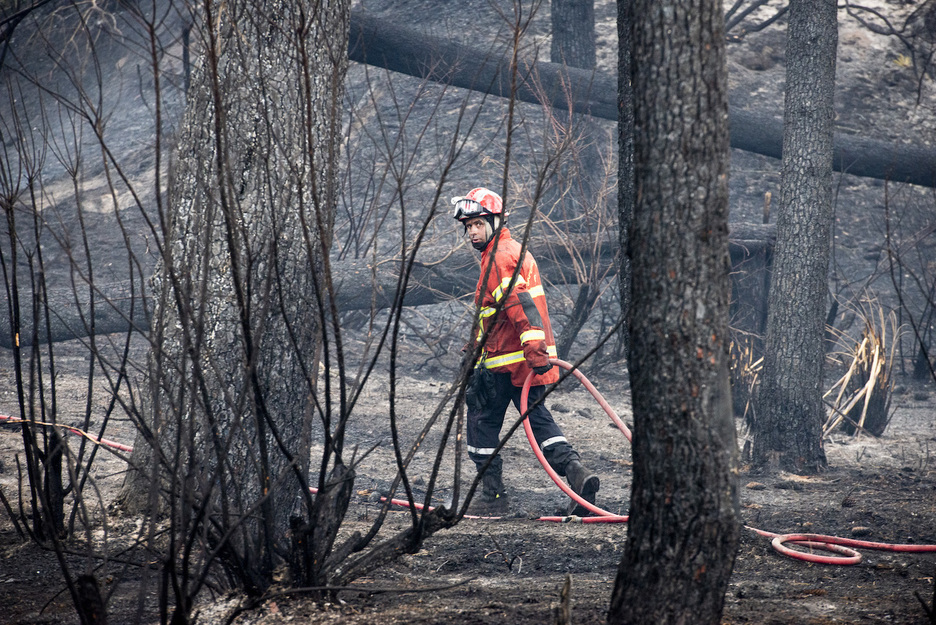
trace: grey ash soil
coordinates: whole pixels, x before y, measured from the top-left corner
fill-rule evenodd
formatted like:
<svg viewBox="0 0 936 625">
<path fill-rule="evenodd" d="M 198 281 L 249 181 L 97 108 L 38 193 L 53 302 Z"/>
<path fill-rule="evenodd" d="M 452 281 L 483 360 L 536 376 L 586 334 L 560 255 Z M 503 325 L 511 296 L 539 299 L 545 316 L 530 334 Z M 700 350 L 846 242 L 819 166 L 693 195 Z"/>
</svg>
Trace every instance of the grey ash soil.
<svg viewBox="0 0 936 625">
<path fill-rule="evenodd" d="M 547 623 L 567 573 L 572 577 L 573 614 L 577 623 L 602 623 L 628 531 L 625 524 L 559 524 L 535 519 L 558 513 L 567 501 L 539 467 L 521 430 L 504 449 L 512 510 L 501 520 L 469 519 L 428 539 L 420 550 L 353 584 L 336 605 L 318 606 L 302 596 L 277 596 L 237 618 L 237 623 L 269 624 L 294 621 L 314 623 Z M 826 444 L 831 468 L 818 477 L 740 475 L 743 523 L 775 533 L 819 533 L 893 543 L 936 544 L 936 434 L 930 390 L 909 388 L 895 397 L 896 412 L 882 439 L 835 436 Z M 803 563 L 775 553 L 767 539 L 745 530 L 726 602 L 725 623 L 926 623 L 915 593 L 931 597 L 936 555 L 864 551 L 862 564 L 846 567 Z M 0 585 L 0 612 L 11 616 L 10 623 L 76 623 L 53 553 L 18 539 L 6 515 L 0 517 Z M 615 514 L 628 512 L 630 457 L 627 443 L 584 390 L 575 383 L 546 400 L 568 436 L 603 480 L 598 503 Z M 390 448 L 384 444 L 360 464 L 345 531 L 368 528 L 395 465 Z M 448 381 L 416 375 L 401 379 L 401 440 L 413 440 Z M 132 584 L 140 573 L 113 560 L 97 570 L 108 593 L 112 623 L 132 622 L 136 603 Z M 363 448 L 387 436 L 386 390 L 378 385 L 365 392 L 348 436 Z M 22 445 L 14 427 L 0 427 L 0 486 L 9 496 L 16 492 L 15 456 Z M 96 483 L 104 502 L 111 501 L 121 481 L 121 460 L 105 454 L 100 461 Z M 625 383 L 609 374 L 595 374 L 592 380 L 624 419 L 630 421 Z M 109 517 L 109 547 L 114 551 L 138 527 L 137 520 L 119 514 Z M 431 436 L 415 459 L 412 473 L 417 494 L 422 494 L 435 443 Z M 62 343 L 60 366 L 80 372 L 84 359 L 80 345 Z M 59 392 L 76 403 L 82 395 L 84 379 L 79 375 L 63 374 Z M 395 506 L 381 535 L 388 536 L 410 523 L 410 510 Z M 213 622 L 230 603 L 223 597 L 206 598 L 204 622 Z M 451 457 L 445 459 L 436 506 L 451 496 Z M 107 437 L 132 443 L 132 433 L 126 421 L 117 421 Z M 3 352 L 0 369 L 6 383 L 11 372 L 9 352 Z M 9 406 L 10 393 L 5 383 L 1 400 Z M 87 561 L 74 557 L 73 566 L 80 571 Z"/>
</svg>

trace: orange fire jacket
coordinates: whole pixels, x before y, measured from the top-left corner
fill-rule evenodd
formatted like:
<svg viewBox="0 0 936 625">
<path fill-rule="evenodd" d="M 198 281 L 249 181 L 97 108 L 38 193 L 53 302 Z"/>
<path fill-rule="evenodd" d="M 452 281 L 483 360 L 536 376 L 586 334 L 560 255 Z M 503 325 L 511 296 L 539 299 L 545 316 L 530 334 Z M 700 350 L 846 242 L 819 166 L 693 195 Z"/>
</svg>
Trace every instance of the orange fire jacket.
<svg viewBox="0 0 936 625">
<path fill-rule="evenodd" d="M 520 264 L 521 245 L 511 238 L 508 228 L 502 228 L 498 236 L 494 236 L 482 253 L 481 271 L 474 302 L 479 305 L 479 331 L 474 340 L 479 341 L 488 330 L 481 358 L 484 366 L 497 372 L 510 372 L 512 384 L 519 387 L 523 385 L 532 368 L 547 364 L 549 358 L 558 358 L 549 318 L 546 300 L 537 265 L 532 255 L 528 251 Z M 553 384 L 559 379 L 559 370 L 555 367 L 542 375 L 533 376 L 532 385 Z M 514 274 L 519 262 L 520 270 Z"/>
</svg>

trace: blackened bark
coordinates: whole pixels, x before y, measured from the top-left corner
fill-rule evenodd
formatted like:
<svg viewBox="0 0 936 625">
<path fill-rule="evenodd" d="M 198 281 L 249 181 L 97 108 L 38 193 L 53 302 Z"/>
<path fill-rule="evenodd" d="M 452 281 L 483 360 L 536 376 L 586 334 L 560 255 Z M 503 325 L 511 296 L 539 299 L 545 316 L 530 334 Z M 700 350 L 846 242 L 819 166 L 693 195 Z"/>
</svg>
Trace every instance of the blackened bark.
<svg viewBox="0 0 936 625">
<path fill-rule="evenodd" d="M 107 625 L 106 605 L 101 594 L 99 586 L 95 577 L 87 574 L 77 577 L 75 582 L 76 590 L 79 599 L 77 608 L 83 625 Z"/>
<path fill-rule="evenodd" d="M 629 341 L 627 329 L 631 310 L 631 254 L 629 250 L 629 238 L 636 197 L 634 162 L 634 95 L 631 81 L 632 71 L 632 41 L 631 28 L 633 21 L 633 5 L 631 0 L 617 0 L 618 59 L 618 80 L 617 84 L 618 104 L 618 204 L 619 244 L 622 251 L 619 275 L 619 284 L 621 308 L 625 320 L 624 335 L 625 354 L 629 353 Z"/>
<path fill-rule="evenodd" d="M 788 33 L 784 149 L 780 201 L 777 212 L 777 237 L 769 299 L 765 359 L 752 430 L 754 436 L 753 459 L 756 466 L 808 473 L 818 473 L 826 464 L 820 433 L 826 416 L 822 402 L 822 381 L 824 357 L 824 322 L 827 310 L 828 271 L 832 220 L 832 142 L 834 113 L 833 102 L 837 41 L 836 0 L 793 0 L 790 4 Z"/>
<path fill-rule="evenodd" d="M 551 0 L 551 14 L 552 34 L 550 56 L 552 62 L 580 68 L 593 69 L 596 64 L 594 0 Z"/>
<path fill-rule="evenodd" d="M 210 538 L 201 548 L 218 553 L 230 576 L 253 592 L 262 592 L 289 547 L 287 533 L 290 517 L 310 512 L 309 473 L 311 420 L 315 415 L 313 373 L 329 299 L 324 262 L 328 255 L 337 191 L 337 167 L 349 16 L 348 0 L 235 2 L 205 3 L 198 46 L 203 60 L 194 71 L 164 218 L 160 261 L 155 278 L 149 385 L 144 407 L 152 437 L 139 438 L 134 448 L 134 465 L 148 470 L 142 482 L 136 474 L 129 477 L 124 494 L 167 492 L 178 530 L 191 532 L 178 540 L 196 543 L 202 534 Z M 341 443 L 326 439 L 322 475 L 332 457 L 340 464 Z M 198 590 L 173 588 L 177 596 Z"/>
<path fill-rule="evenodd" d="M 373 548 L 347 559 L 336 568 L 332 581 L 333 585 L 341 586 L 381 568 L 391 562 L 398 559 L 400 555 L 417 552 L 424 540 L 439 531 L 454 526 L 458 518 L 443 505 L 421 514 L 420 524 L 406 528 Z"/>
<path fill-rule="evenodd" d="M 571 124 L 576 137 L 573 147 L 558 165 L 553 184 L 548 186 L 544 206 L 562 206 L 561 214 L 577 216 L 587 212 L 602 201 L 599 191 L 604 181 L 605 168 L 599 146 L 606 145 L 606 132 L 590 115 L 574 115 Z M 551 0 L 551 62 L 594 71 L 596 64 L 594 0 Z M 571 312 L 557 339 L 557 349 L 560 358 L 565 359 L 596 302 L 605 273 L 593 271 L 588 273 L 581 284 Z"/>
<path fill-rule="evenodd" d="M 145 333 L 149 326 L 151 309 L 143 308 L 152 306 L 152 298 L 145 294 L 141 286 L 128 281 L 95 284 L 93 303 L 86 290 L 69 288 L 47 288 L 42 290 L 48 306 L 43 312 L 48 318 L 41 318 L 37 328 L 33 323 L 31 308 L 34 294 L 20 286 L 19 346 L 29 346 L 35 342 L 42 343 L 69 340 L 91 335 L 92 330 L 90 320 L 94 319 L 94 333 L 99 335 L 126 331 L 132 328 Z M 0 315 L 0 347 L 13 348 L 16 334 L 10 324 L 10 315 Z"/>
<path fill-rule="evenodd" d="M 301 517 L 291 519 L 291 538 L 293 545 L 291 563 L 294 583 L 304 586 L 324 586 L 328 584 L 328 576 L 329 570 L 326 564 L 350 502 L 355 474 L 353 470 L 337 462 L 324 485 L 316 494 L 315 501 L 307 523 L 303 523 Z"/>
<path fill-rule="evenodd" d="M 51 428 L 48 437 L 49 451 L 43 462 L 44 478 L 42 482 L 45 491 L 43 504 L 46 520 L 50 525 L 50 530 L 61 536 L 65 536 L 65 490 L 63 484 L 63 466 L 65 443 L 61 435 L 56 429 Z"/>
<path fill-rule="evenodd" d="M 632 50 L 635 127 L 635 180 L 638 191 L 629 240 L 633 282 L 629 364 L 635 424 L 633 446 L 634 471 L 627 545 L 619 568 L 609 614 L 608 623 L 720 623 L 723 603 L 737 548 L 740 529 L 736 478 L 737 456 L 728 376 L 729 312 L 727 89 L 722 8 L 718 0 L 637 0 L 633 3 Z"/>
</svg>

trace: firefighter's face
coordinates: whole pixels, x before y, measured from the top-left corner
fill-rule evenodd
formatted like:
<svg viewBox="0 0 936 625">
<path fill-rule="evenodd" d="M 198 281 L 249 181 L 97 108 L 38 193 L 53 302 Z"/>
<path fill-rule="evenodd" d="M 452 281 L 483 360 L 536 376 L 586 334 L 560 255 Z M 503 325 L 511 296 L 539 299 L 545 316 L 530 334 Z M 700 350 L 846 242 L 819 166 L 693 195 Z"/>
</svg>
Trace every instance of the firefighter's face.
<svg viewBox="0 0 936 625">
<path fill-rule="evenodd" d="M 479 217 L 470 219 L 466 223 L 466 233 L 472 244 L 481 243 L 485 243 L 487 238 L 486 228 L 487 224 L 486 219 Z"/>
</svg>

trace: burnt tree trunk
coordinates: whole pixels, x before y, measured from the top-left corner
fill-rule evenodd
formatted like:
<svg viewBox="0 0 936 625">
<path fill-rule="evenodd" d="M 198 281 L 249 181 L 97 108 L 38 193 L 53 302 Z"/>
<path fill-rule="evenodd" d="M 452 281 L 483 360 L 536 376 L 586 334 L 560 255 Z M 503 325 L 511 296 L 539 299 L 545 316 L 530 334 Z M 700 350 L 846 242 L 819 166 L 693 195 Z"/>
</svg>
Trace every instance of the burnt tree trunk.
<svg viewBox="0 0 936 625">
<path fill-rule="evenodd" d="M 143 420 L 149 431 L 135 444 L 132 464 L 142 470 L 129 475 L 123 494 L 131 502 L 138 493 L 163 497 L 181 537 L 218 556 L 230 577 L 251 592 L 263 592 L 290 546 L 287 533 L 291 516 L 313 514 L 308 482 L 311 420 L 316 416 L 313 379 L 330 294 L 326 268 L 337 192 L 337 166 L 349 15 L 348 1 L 255 3 L 239 0 L 206 4 L 199 29 L 202 61 L 193 73 L 188 105 L 181 127 L 176 162 L 172 172 L 155 283 L 148 396 L 144 398 Z M 341 443 L 327 439 L 322 464 L 341 465 Z M 174 588 L 176 606 L 186 606 L 192 588 Z"/>
<path fill-rule="evenodd" d="M 592 69 L 596 66 L 595 23 L 594 0 L 551 0 L 551 17 L 552 35 L 550 53 L 550 62 L 586 69 Z"/>
<path fill-rule="evenodd" d="M 618 63 L 617 91 L 618 97 L 618 116 L 617 120 L 618 136 L 618 220 L 619 228 L 618 239 L 621 250 L 618 280 L 622 315 L 625 321 L 622 333 L 624 352 L 629 360 L 629 339 L 628 328 L 630 323 L 632 282 L 629 240 L 635 202 L 637 198 L 634 165 L 634 135 L 635 131 L 633 86 L 631 82 L 632 70 L 632 40 L 633 6 L 631 0 L 617 0 Z"/>
<path fill-rule="evenodd" d="M 465 248 L 450 254 L 451 250 L 427 253 L 425 260 L 415 263 L 403 304 L 409 306 L 435 304 L 450 298 L 472 295 L 477 279 L 477 256 Z M 399 280 L 399 260 L 385 259 L 376 264 L 366 259 L 346 259 L 330 265 L 334 277 L 335 305 L 339 311 L 382 309 L 392 305 Z M 128 281 L 97 285 L 94 303 L 95 331 L 99 334 L 129 331 L 148 332 L 153 302 L 151 294 L 142 293 Z M 72 288 L 46 290 L 50 310 L 55 313 L 49 320 L 49 332 L 43 324 L 36 332 L 39 342 L 69 340 L 88 335 L 90 327 L 83 321 L 91 316 L 92 302 L 86 297 L 77 297 Z M 733 264 L 733 278 L 748 297 L 751 292 L 745 286 L 755 274 L 762 277 L 762 265 L 751 267 L 751 257 L 771 248 L 775 237 L 775 227 L 771 225 L 732 223 L 730 227 L 730 247 Z M 563 245 L 553 245 L 547 236 L 531 238 L 529 249 L 538 260 L 541 275 L 546 283 L 569 284 L 578 280 L 572 253 Z M 574 250 L 574 258 L 604 275 L 616 257 L 617 247 L 608 241 L 595 246 L 590 234 L 579 237 L 569 237 L 569 244 Z M 20 318 L 24 329 L 20 334 L 20 345 L 32 344 L 32 326 L 24 312 Z M 0 316 L 0 347 L 12 347 L 12 333 L 4 332 L 6 317 Z M 628 220 L 633 200 L 622 201 L 618 214 L 624 218 L 624 234 Z M 745 315 L 743 330 L 761 332 L 748 323 Z M 748 298 L 739 296 L 736 303 L 741 306 L 748 306 Z M 627 197 L 633 197 L 633 184 L 630 191 L 620 191 Z"/>
<path fill-rule="evenodd" d="M 607 133 L 592 116 L 576 114 L 569 117 L 571 129 L 576 138 L 570 151 L 559 165 L 547 192 L 545 203 L 549 212 L 573 227 L 577 224 L 587 227 L 591 224 L 588 214 L 605 209 L 598 203 L 604 201 L 600 190 L 605 181 L 606 170 L 599 147 L 605 147 Z M 594 0 L 551 0 L 551 63 L 594 71 L 596 65 Z M 560 358 L 565 360 L 596 302 L 605 273 L 592 264 L 588 274 L 579 286 L 573 307 L 557 339 L 557 350 Z"/>
<path fill-rule="evenodd" d="M 816 474 L 826 465 L 821 436 L 825 413 L 822 402 L 822 378 L 825 353 L 824 328 L 827 309 L 828 273 L 832 219 L 832 142 L 834 111 L 833 104 L 837 35 L 835 0 L 795 0 L 790 3 L 787 54 L 784 151 L 780 203 L 777 214 L 777 237 L 769 298 L 765 358 L 753 422 L 753 459 L 755 466 Z"/>
<path fill-rule="evenodd" d="M 611 601 L 608 623 L 720 623 L 724 598 L 737 549 L 740 529 L 736 476 L 737 454 L 729 384 L 728 165 L 727 84 L 722 9 L 719 0 L 638 0 L 633 3 L 632 76 L 635 119 L 635 178 L 638 191 L 629 241 L 633 283 L 629 365 L 635 426 L 633 442 L 634 470 L 628 536 Z"/>
</svg>

